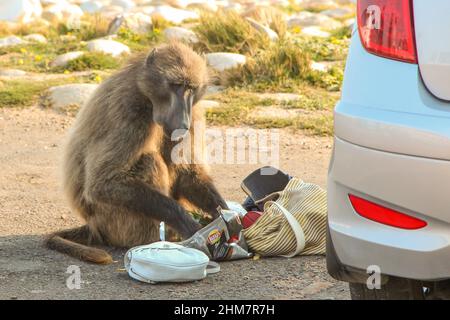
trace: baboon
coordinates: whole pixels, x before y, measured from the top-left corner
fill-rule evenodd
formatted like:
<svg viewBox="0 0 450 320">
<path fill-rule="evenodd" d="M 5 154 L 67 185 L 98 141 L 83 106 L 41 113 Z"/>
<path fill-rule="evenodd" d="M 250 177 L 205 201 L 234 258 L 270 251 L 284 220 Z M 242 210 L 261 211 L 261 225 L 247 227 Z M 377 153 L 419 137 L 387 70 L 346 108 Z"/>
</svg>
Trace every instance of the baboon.
<svg viewBox="0 0 450 320">
<path fill-rule="evenodd" d="M 171 160 L 171 150 L 184 136 L 194 134 L 193 125 L 194 121 L 203 121 L 202 111 L 195 106 L 205 92 L 207 83 L 207 69 L 204 59 L 181 43 L 170 43 L 154 48 L 149 54 L 133 60 L 124 68 L 101 84 L 91 98 L 79 112 L 69 137 L 64 156 L 63 185 L 71 206 L 86 222 L 84 226 L 54 233 L 45 240 L 48 247 L 86 261 L 102 264 L 110 263 L 113 259 L 106 251 L 90 246 L 101 245 L 126 248 L 159 240 L 159 222 L 163 221 L 184 238 L 190 237 L 201 227 L 179 202 L 186 201 L 216 218 L 218 205 L 226 209 L 226 204 L 214 185 L 204 165 L 188 163 L 182 165 Z"/>
</svg>

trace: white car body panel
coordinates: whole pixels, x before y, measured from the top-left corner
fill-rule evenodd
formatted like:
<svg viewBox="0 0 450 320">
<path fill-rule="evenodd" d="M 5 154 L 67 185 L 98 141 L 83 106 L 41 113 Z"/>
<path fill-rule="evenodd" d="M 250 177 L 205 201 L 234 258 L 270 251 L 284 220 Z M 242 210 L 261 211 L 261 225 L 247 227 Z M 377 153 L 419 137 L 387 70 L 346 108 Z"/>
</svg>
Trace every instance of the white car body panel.
<svg viewBox="0 0 450 320">
<path fill-rule="evenodd" d="M 416 0 L 413 4 L 414 6 L 414 19 L 416 39 L 416 44 L 420 69 L 423 80 L 428 89 L 437 97 L 444 100 L 450 100 L 450 43 L 449 39 L 450 31 L 450 20 L 449 16 L 450 10 L 450 1 L 435 0 L 431 1 Z"/>
<path fill-rule="evenodd" d="M 421 78 L 418 65 L 391 60 L 370 54 L 363 48 L 357 32 L 353 37 L 345 72 L 342 96 L 335 110 L 335 145 L 329 169 L 328 190 L 328 208 L 330 236 L 337 256 L 342 264 L 363 270 L 372 265 L 378 265 L 384 274 L 420 280 L 438 280 L 450 278 L 450 104 L 435 97 L 427 90 Z M 350 193 L 387 207 L 424 220 L 429 224 L 420 230 L 406 230 L 389 226 L 364 218 L 356 213 L 347 197 Z"/>
</svg>

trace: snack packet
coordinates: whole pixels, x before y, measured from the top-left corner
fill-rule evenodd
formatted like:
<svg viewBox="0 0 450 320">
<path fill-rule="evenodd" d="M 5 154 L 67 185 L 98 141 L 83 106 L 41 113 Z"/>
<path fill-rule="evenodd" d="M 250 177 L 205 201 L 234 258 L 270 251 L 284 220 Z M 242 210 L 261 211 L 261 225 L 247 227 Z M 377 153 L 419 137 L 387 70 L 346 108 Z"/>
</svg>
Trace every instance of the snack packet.
<svg viewBox="0 0 450 320">
<path fill-rule="evenodd" d="M 248 248 L 243 235 L 243 227 L 240 219 L 238 213 L 230 210 L 225 210 L 218 208 L 220 215 L 221 216 L 216 219 L 193 235 L 192 237 L 179 243 L 181 245 L 197 249 L 205 253 L 211 260 L 216 261 L 233 260 L 251 257 L 251 253 L 248 252 Z"/>
</svg>

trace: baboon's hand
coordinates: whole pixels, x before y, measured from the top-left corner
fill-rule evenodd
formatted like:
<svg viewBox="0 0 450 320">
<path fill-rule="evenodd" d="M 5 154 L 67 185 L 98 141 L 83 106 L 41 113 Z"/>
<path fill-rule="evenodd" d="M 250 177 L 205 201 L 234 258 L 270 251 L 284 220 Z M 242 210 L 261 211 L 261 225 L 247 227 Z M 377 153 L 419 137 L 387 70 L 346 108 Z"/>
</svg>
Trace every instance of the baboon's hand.
<svg viewBox="0 0 450 320">
<path fill-rule="evenodd" d="M 181 232 L 180 233 L 183 238 L 183 239 L 187 239 L 194 235 L 196 232 L 202 228 L 201 224 L 197 223 L 195 220 L 191 219 L 192 220 L 188 220 L 188 221 Z"/>
</svg>

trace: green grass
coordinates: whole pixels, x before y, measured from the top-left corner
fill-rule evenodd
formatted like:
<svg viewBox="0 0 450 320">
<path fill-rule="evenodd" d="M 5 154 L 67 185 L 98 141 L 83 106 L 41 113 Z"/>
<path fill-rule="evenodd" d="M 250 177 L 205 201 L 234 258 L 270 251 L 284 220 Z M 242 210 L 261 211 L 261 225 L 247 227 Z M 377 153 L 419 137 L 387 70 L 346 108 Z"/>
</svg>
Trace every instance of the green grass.
<svg viewBox="0 0 450 320">
<path fill-rule="evenodd" d="M 41 93 L 47 86 L 45 82 L 23 81 L 12 81 L 4 83 L 0 87 L 0 108 L 5 107 L 17 107 L 31 105 L 37 95 Z"/>
<path fill-rule="evenodd" d="M 313 135 L 332 135 L 332 110 L 338 98 L 351 34 L 350 28 L 345 27 L 331 31 L 331 38 L 316 38 L 301 35 L 300 28 L 287 29 L 283 11 L 292 13 L 303 9 L 291 1 L 289 8 L 256 8 L 249 16 L 276 31 L 280 37 L 280 41 L 272 42 L 253 28 L 242 16 L 232 12 L 203 12 L 194 30 L 201 41 L 193 47 L 199 53 L 226 51 L 247 55 L 247 65 L 219 74 L 220 82 L 228 86 L 225 91 L 211 96 L 210 99 L 220 102 L 221 106 L 207 111 L 207 119 L 210 125 L 249 126 L 260 128 L 290 128 L 304 131 Z M 106 54 L 86 52 L 83 56 L 71 61 L 65 68 L 51 68 L 50 63 L 59 55 L 71 51 L 86 51 L 85 41 L 105 36 L 109 23 L 98 15 L 83 17 L 79 28 L 74 29 L 64 24 L 53 24 L 47 27 L 41 23 L 33 23 L 29 25 L 15 25 L 0 23 L 0 37 L 13 34 L 21 36 L 33 33 L 39 33 L 47 36 L 48 44 L 31 43 L 12 47 L 0 48 L 0 68 L 15 68 L 31 72 L 48 73 L 71 72 L 93 70 L 89 75 L 82 77 L 60 75 L 60 78 L 47 81 L 22 80 L 0 81 L 0 107 L 21 107 L 35 104 L 40 95 L 52 86 L 66 83 L 81 82 L 98 82 L 119 68 L 128 57 L 114 58 Z M 124 27 L 120 28 L 114 40 L 129 46 L 133 53 L 143 52 L 164 41 L 163 30 L 172 25 L 160 16 L 153 16 L 153 29 L 143 34 L 136 33 Z M 285 118 L 266 118 L 261 116 L 255 117 L 255 112 L 266 107 L 281 109 L 294 109 L 293 115 Z M 300 99 L 283 102 L 258 96 L 262 92 L 287 92 L 300 94 Z M 330 61 L 333 66 L 326 72 L 313 71 L 310 66 L 312 61 Z M 70 35 L 76 38 L 72 40 L 61 40 L 60 35 Z"/>
<path fill-rule="evenodd" d="M 63 42 L 56 39 L 51 39 L 48 44 L 32 43 L 2 48 L 0 48 L 0 67 L 7 68 L 18 68 L 25 71 L 36 72 L 45 72 L 50 71 L 50 63 L 59 55 L 71 51 L 78 51 L 84 48 L 83 44 L 78 41 Z"/>
<path fill-rule="evenodd" d="M 222 92 L 213 95 L 207 98 L 220 102 L 221 107 L 207 110 L 206 117 L 209 125 L 242 126 L 251 126 L 257 128 L 289 128 L 298 130 L 302 130 L 312 135 L 328 136 L 333 134 L 332 117 L 333 109 L 338 99 L 338 95 L 310 86 L 303 85 L 299 91 L 300 95 L 299 99 L 284 102 L 266 98 L 259 97 L 257 93 L 251 92 L 247 89 L 237 88 L 230 88 Z M 268 106 L 281 109 L 295 109 L 304 110 L 305 112 L 297 116 L 285 118 L 269 118 L 255 117 L 255 111 Z"/>
<path fill-rule="evenodd" d="M 0 82 L 0 108 L 23 107 L 29 106 L 35 104 L 38 100 L 41 94 L 43 94 L 49 87 L 72 83 L 82 83 L 93 82 L 95 81 L 88 76 L 86 77 L 71 77 L 56 79 L 38 81 L 34 80 L 13 80 Z"/>
<path fill-rule="evenodd" d="M 64 71 L 74 71 L 97 70 L 105 70 L 116 69 L 120 67 L 124 59 L 116 58 L 110 55 L 96 52 L 88 52 L 77 58 L 68 62 L 67 66 L 55 70 Z"/>
<path fill-rule="evenodd" d="M 309 55 L 290 41 L 284 40 L 277 43 L 267 46 L 266 50 L 260 50 L 254 57 L 248 57 L 247 63 L 226 73 L 224 76 L 227 83 L 233 85 L 239 85 L 243 86 L 259 82 L 264 83 L 282 83 L 288 79 L 304 80 L 310 72 L 310 60 Z"/>
</svg>

